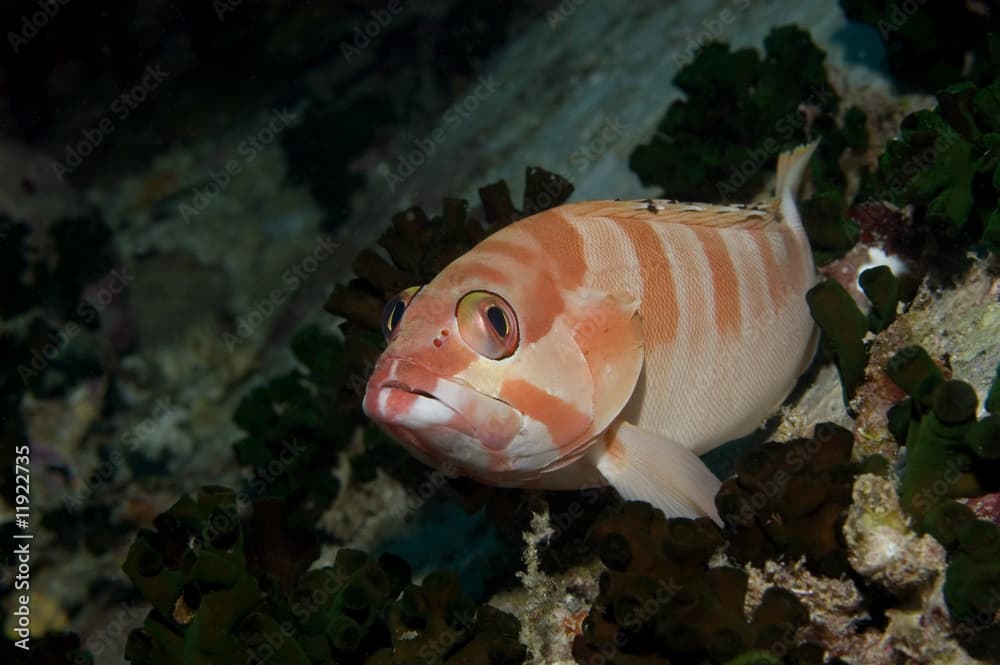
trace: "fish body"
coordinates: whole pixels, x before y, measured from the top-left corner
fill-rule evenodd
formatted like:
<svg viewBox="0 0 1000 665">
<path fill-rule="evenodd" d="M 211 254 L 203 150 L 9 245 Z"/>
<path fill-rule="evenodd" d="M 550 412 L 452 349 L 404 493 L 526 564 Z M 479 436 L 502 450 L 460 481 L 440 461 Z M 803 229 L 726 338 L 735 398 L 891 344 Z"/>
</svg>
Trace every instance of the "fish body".
<svg viewBox="0 0 1000 665">
<path fill-rule="evenodd" d="M 363 407 L 371 418 L 428 464 L 493 485 L 564 489 L 611 483 L 625 497 L 647 500 L 672 515 L 718 517 L 713 501 L 720 482 L 696 456 L 754 430 L 784 399 L 815 352 L 816 332 L 804 298 L 815 279 L 811 253 L 793 198 L 815 143 L 780 156 L 776 200 L 747 206 L 696 204 L 660 200 L 587 202 L 564 205 L 518 221 L 490 236 L 453 262 L 425 286 L 405 291 L 386 307 L 387 346 L 369 379 Z"/>
</svg>

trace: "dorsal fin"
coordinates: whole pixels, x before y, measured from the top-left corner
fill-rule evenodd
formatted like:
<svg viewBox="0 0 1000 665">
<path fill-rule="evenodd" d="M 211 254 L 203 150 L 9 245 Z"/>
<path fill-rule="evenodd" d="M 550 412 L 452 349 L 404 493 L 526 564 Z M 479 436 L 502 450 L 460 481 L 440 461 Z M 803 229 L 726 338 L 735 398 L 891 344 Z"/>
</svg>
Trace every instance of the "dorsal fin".
<svg viewBox="0 0 1000 665">
<path fill-rule="evenodd" d="M 755 230 L 782 223 L 784 215 L 794 211 L 795 194 L 809 161 L 820 140 L 816 140 L 780 154 L 778 158 L 775 189 L 777 198 L 753 204 L 724 204 L 692 203 L 661 199 L 650 199 L 619 201 L 594 201 L 569 204 L 561 207 L 565 214 L 578 217 L 600 217 L 681 224 L 695 226 Z"/>
<path fill-rule="evenodd" d="M 568 216 L 583 217 L 602 217 L 720 228 L 761 229 L 780 222 L 778 200 L 773 200 L 755 204 L 741 205 L 690 203 L 659 199 L 645 199 L 625 201 L 595 201 L 571 204 L 562 207 Z"/>
</svg>

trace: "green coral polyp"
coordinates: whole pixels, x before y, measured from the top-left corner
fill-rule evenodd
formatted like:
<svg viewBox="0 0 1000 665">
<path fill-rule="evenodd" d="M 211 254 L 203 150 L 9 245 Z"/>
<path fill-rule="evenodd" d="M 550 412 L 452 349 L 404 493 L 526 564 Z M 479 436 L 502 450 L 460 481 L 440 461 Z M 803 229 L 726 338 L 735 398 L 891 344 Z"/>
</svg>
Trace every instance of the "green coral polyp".
<svg viewBox="0 0 1000 665">
<path fill-rule="evenodd" d="M 976 420 L 978 399 L 973 388 L 963 381 L 947 380 L 923 348 L 913 346 L 902 349 L 886 364 L 886 374 L 909 395 L 909 399 L 890 410 L 890 429 L 900 442 L 906 444 L 906 461 L 901 480 L 900 502 L 904 509 L 914 517 L 922 530 L 941 530 L 928 520 L 940 519 L 930 515 L 935 506 L 949 499 L 978 496 L 996 489 L 997 450 L 1000 446 L 997 439 L 996 415 L 990 415 L 980 421 Z"/>
</svg>

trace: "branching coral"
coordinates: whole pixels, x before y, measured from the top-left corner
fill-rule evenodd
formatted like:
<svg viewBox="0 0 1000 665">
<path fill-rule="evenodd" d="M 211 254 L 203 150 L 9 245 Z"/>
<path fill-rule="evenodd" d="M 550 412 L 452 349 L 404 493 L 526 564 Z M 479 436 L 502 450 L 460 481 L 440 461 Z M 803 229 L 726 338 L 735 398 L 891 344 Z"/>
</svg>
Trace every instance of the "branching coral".
<svg viewBox="0 0 1000 665">
<path fill-rule="evenodd" d="M 867 315 L 859 309 L 853 298 L 839 282 L 833 279 L 828 279 L 818 284 L 807 293 L 806 298 L 812 316 L 822 332 L 824 349 L 834 360 L 840 376 L 845 405 L 849 405 L 858 386 L 864 381 L 869 352 L 865 338 L 869 332 L 878 333 L 888 327 L 895 319 L 899 303 L 908 295 L 903 293 L 903 287 L 887 266 L 879 266 L 862 271 L 857 281 L 870 303 L 870 310 Z"/>
</svg>

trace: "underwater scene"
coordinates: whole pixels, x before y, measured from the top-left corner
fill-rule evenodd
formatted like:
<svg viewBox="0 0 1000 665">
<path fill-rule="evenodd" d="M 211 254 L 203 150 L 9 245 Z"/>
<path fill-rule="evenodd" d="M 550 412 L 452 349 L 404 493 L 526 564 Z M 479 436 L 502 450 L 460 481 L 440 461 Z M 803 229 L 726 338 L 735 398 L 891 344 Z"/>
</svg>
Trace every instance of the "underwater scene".
<svg viewBox="0 0 1000 665">
<path fill-rule="evenodd" d="M 1000 3 L 995 0 L 634 0 L 478 0 L 4 0 L 0 19 L 0 662 L 48 665 L 871 665 L 1000 663 Z"/>
</svg>

